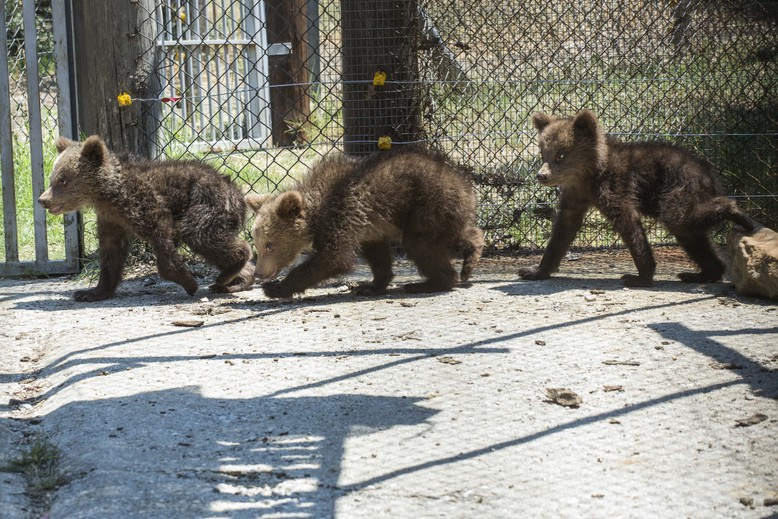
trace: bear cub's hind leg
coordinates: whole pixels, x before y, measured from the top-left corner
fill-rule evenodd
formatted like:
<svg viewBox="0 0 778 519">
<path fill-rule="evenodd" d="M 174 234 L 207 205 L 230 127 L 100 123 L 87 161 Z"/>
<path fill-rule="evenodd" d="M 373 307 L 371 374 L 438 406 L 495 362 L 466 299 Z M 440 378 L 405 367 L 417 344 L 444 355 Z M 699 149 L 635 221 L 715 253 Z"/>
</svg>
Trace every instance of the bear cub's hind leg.
<svg viewBox="0 0 778 519">
<path fill-rule="evenodd" d="M 457 243 L 456 249 L 462 255 L 463 261 L 460 276 L 460 282 L 464 283 L 469 280 L 473 270 L 481 257 L 483 249 L 485 245 L 483 231 L 476 227 L 469 227 L 464 230 Z"/>
<path fill-rule="evenodd" d="M 715 252 L 709 238 L 705 235 L 681 236 L 676 235 L 676 239 L 687 254 L 700 268 L 701 272 L 682 272 L 677 275 L 682 282 L 689 283 L 695 283 L 716 282 L 721 280 L 725 271 L 725 267 L 722 261 L 718 257 Z"/>
<path fill-rule="evenodd" d="M 448 248 L 429 236 L 410 236 L 406 235 L 403 240 L 403 245 L 409 257 L 416 265 L 421 275 L 428 279 L 424 282 L 405 285 L 405 291 L 411 293 L 423 293 L 447 291 L 452 290 L 458 282 L 458 275 L 451 263 Z"/>
<path fill-rule="evenodd" d="M 172 281 L 182 286 L 191 297 L 197 292 L 198 284 L 186 267 L 184 259 L 177 251 L 175 245 L 171 241 L 165 240 L 160 240 L 153 244 L 154 251 L 157 261 L 158 272 L 162 278 Z"/>
<path fill-rule="evenodd" d="M 214 282 L 209 288 L 213 293 L 232 293 L 251 289 L 254 282 L 254 275 L 255 267 L 250 260 L 251 250 L 249 243 L 236 238 L 229 246 L 221 247 L 212 247 L 201 253 L 208 262 L 218 267 L 221 271 Z"/>
<path fill-rule="evenodd" d="M 370 268 L 373 275 L 373 280 L 369 283 L 362 283 L 352 290 L 354 294 L 366 296 L 374 296 L 386 294 L 386 289 L 394 276 L 391 265 L 392 261 L 392 255 L 390 243 L 385 241 L 364 243 L 361 246 L 361 251 Z"/>
</svg>

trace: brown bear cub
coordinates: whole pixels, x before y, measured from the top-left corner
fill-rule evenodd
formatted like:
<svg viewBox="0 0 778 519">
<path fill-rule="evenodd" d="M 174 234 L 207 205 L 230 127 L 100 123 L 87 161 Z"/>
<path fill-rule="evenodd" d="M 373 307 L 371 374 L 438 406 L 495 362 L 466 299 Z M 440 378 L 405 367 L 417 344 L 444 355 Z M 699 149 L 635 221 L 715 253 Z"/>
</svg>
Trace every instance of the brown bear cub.
<svg viewBox="0 0 778 519">
<path fill-rule="evenodd" d="M 722 188 L 713 167 L 705 160 L 686 150 L 666 143 L 624 143 L 606 135 L 592 112 L 584 109 L 571 119 L 554 118 L 541 112 L 532 115 L 533 124 L 539 133 L 539 143 L 543 164 L 537 176 L 540 184 L 560 187 L 559 209 L 549 243 L 537 268 L 520 270 L 520 276 L 528 280 L 546 279 L 557 270 L 564 255 L 580 228 L 586 212 L 593 206 L 610 222 L 628 247 L 639 274 L 622 276 L 623 285 L 645 287 L 652 284 L 656 264 L 640 219 L 641 215 L 653 217 L 665 226 L 701 270 L 678 274 L 683 282 L 709 282 L 721 280 L 726 268 L 715 253 L 707 231 L 728 219 L 751 231 L 755 225 L 732 201 L 722 195 Z"/>
<path fill-rule="evenodd" d="M 446 291 L 469 278 L 481 255 L 484 244 L 482 231 L 476 227 L 476 199 L 471 183 L 464 173 L 449 163 L 442 155 L 416 148 L 380 152 L 362 160 L 334 154 L 322 159 L 296 189 L 273 195 L 246 195 L 247 204 L 257 213 L 252 233 L 257 251 L 257 275 L 264 280 L 272 279 L 305 250 L 312 251 L 308 258 L 290 271 L 283 280 L 262 284 L 266 296 L 281 298 L 300 293 L 322 281 L 351 271 L 358 253 L 365 258 L 373 274 L 373 281 L 356 287 L 355 292 L 361 295 L 379 295 L 384 293 L 393 276 L 391 242 L 399 241 L 426 281 L 406 285 L 405 290 L 412 293 Z M 451 257 L 460 254 L 464 260 L 459 277 L 451 263 Z"/>
<path fill-rule="evenodd" d="M 210 166 L 196 161 L 152 161 L 115 156 L 98 136 L 91 136 L 82 143 L 60 138 L 56 144 L 59 154 L 54 164 L 49 188 L 40 196 L 39 203 L 53 214 L 63 214 L 89 206 L 96 210 L 100 265 L 99 281 L 95 288 L 75 292 L 76 301 L 99 301 L 113 297 L 120 282 L 132 235 L 150 243 L 156 256 L 159 274 L 164 278 L 178 283 L 192 296 L 199 285 L 185 266 L 184 258 L 177 252 L 178 245 L 185 244 L 221 270 L 210 290 L 217 292 L 233 292 L 250 289 L 255 279 L 249 243 L 237 238 L 245 223 L 246 207 L 243 195 L 237 186 Z"/>
</svg>

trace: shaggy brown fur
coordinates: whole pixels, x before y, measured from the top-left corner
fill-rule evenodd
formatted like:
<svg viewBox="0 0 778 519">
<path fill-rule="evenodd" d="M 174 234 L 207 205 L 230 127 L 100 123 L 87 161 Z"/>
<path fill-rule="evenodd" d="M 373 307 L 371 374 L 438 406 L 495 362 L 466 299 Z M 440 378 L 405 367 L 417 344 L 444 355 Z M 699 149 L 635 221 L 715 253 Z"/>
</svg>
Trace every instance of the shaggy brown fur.
<svg viewBox="0 0 778 519">
<path fill-rule="evenodd" d="M 63 214 L 88 206 L 96 209 L 100 264 L 100 275 L 97 287 L 75 293 L 76 301 L 97 301 L 113 297 L 120 282 L 132 235 L 149 242 L 154 250 L 160 275 L 181 285 L 191 296 L 199 287 L 176 248 L 184 243 L 222 271 L 210 289 L 216 292 L 232 292 L 249 289 L 253 283 L 253 265 L 249 261 L 251 253 L 249 244 L 237 237 L 245 222 L 246 208 L 242 193 L 228 178 L 204 163 L 192 161 L 174 161 L 158 162 L 120 158 L 110 152 L 100 137 L 92 136 L 82 143 L 60 138 L 57 143 L 58 156 L 54 164 L 50 186 L 39 198 L 39 203 L 53 214 Z"/>
<path fill-rule="evenodd" d="M 626 286 L 651 286 L 655 271 L 655 261 L 640 219 L 641 215 L 652 216 L 665 226 L 702 271 L 678 274 L 683 282 L 707 282 L 720 280 L 726 269 L 714 251 L 707 232 L 714 226 L 728 219 L 750 231 L 755 225 L 733 202 L 722 195 L 722 188 L 713 168 L 707 161 L 684 149 L 665 143 L 624 143 L 605 135 L 593 113 L 585 109 L 571 119 L 558 119 L 538 112 L 531 117 L 538 132 L 543 165 L 537 176 L 541 184 L 561 187 L 558 215 L 552 230 L 552 236 L 538 268 L 520 270 L 523 279 L 546 279 L 557 270 L 562 258 L 581 226 L 586 212 L 594 205 L 612 225 L 627 245 L 637 267 L 638 275 L 625 274 L 622 279 Z"/>
<path fill-rule="evenodd" d="M 303 250 L 313 250 L 307 260 L 291 270 L 282 281 L 264 284 L 263 289 L 268 297 L 287 297 L 305 290 L 326 279 L 352 271 L 356 255 L 360 252 L 367 261 L 374 277 L 371 283 L 358 286 L 357 293 L 365 295 L 382 295 L 393 277 L 390 242 L 399 241 L 426 281 L 404 286 L 408 292 L 429 292 L 451 290 L 459 279 L 466 282 L 480 257 L 484 244 L 482 231 L 475 226 L 476 200 L 471 184 L 463 173 L 447 162 L 443 156 L 418 149 L 406 149 L 379 153 L 365 159 L 353 159 L 340 155 L 328 156 L 318 163 L 297 189 L 277 195 L 247 195 L 247 203 L 257 214 L 252 233 L 258 253 L 257 273 L 262 280 L 275 277 L 281 269 L 292 263 Z M 459 277 L 451 264 L 452 255 L 461 255 L 464 259 Z"/>
</svg>

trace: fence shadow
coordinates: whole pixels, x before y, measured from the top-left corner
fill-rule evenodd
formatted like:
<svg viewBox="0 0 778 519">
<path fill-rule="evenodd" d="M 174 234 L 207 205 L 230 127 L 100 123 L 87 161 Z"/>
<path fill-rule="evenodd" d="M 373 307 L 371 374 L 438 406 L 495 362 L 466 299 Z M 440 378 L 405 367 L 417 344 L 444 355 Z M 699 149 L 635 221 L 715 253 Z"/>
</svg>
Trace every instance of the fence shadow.
<svg viewBox="0 0 778 519">
<path fill-rule="evenodd" d="M 334 504 L 341 491 L 338 486 L 345 443 L 349 437 L 400 426 L 422 424 L 437 412 L 419 405 L 420 398 L 339 394 L 321 397 L 225 399 L 204 397 L 196 388 L 184 387 L 171 390 L 143 392 L 130 396 L 94 401 L 79 401 L 66 404 L 43 418 L 52 431 L 50 439 L 68 454 L 68 460 L 79 473 L 60 491 L 51 513 L 61 518 L 75 513 L 90 517 L 204 517 L 208 516 L 253 517 L 260 515 L 325 518 L 334 517 Z M 84 441 L 86 431 L 92 440 Z"/>
</svg>

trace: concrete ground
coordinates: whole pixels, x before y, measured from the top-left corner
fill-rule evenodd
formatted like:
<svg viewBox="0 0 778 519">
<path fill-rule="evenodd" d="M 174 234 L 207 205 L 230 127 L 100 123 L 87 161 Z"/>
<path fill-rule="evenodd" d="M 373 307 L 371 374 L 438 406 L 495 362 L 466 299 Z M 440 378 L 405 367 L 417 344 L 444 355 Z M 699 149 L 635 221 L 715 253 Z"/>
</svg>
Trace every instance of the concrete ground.
<svg viewBox="0 0 778 519">
<path fill-rule="evenodd" d="M 684 285 L 673 278 L 683 262 L 665 254 L 653 289 L 623 289 L 617 277 L 635 269 L 623 254 L 586 254 L 564 263 L 558 277 L 542 282 L 519 281 L 515 271 L 538 258 L 485 260 L 470 286 L 428 297 L 403 294 L 400 284 L 417 276 L 406 264 L 388 296 L 373 299 L 348 294 L 348 283 L 367 277 L 363 271 L 289 301 L 270 301 L 258 290 L 215 298 L 203 288 L 191 299 L 181 288 L 150 275 L 124 282 L 115 300 L 77 304 L 71 294 L 89 280 L 0 280 L 0 485 L 0 518 L 212 517 L 377 518 L 655 517 L 752 518 L 778 514 L 778 308 L 775 301 L 738 296 L 729 284 Z M 43 491 L 9 468 L 43 438 L 60 449 L 61 487 Z M 554 403 L 548 390 L 563 388 L 575 393 Z M 579 395 L 579 407 L 562 406 Z"/>
</svg>

